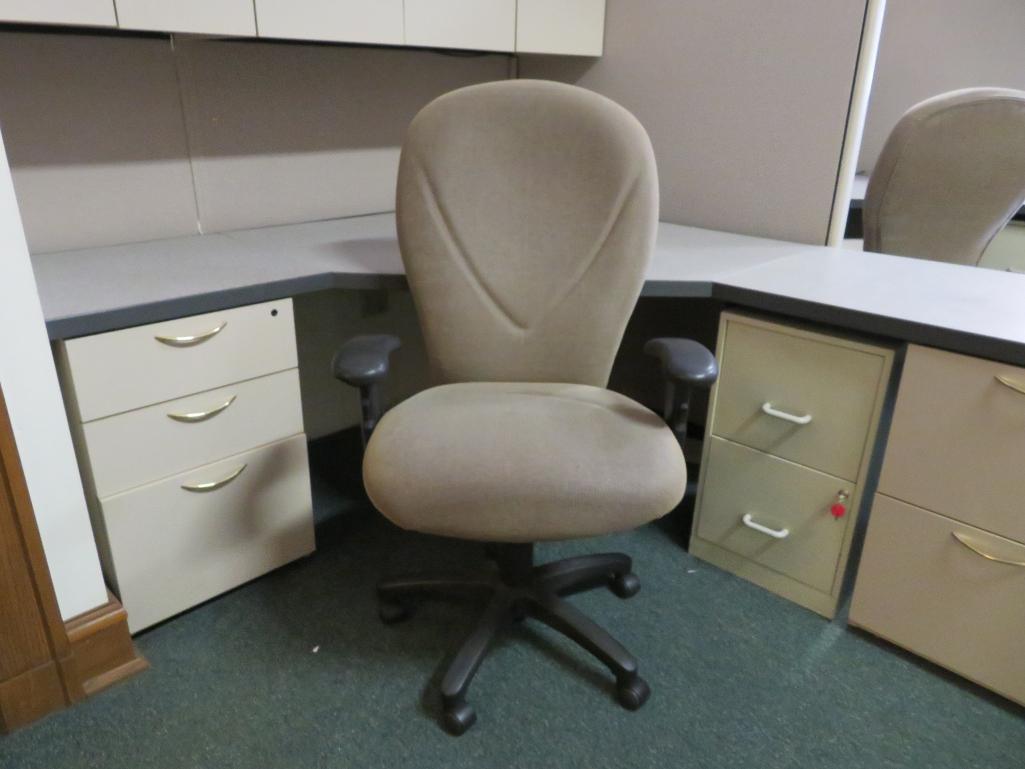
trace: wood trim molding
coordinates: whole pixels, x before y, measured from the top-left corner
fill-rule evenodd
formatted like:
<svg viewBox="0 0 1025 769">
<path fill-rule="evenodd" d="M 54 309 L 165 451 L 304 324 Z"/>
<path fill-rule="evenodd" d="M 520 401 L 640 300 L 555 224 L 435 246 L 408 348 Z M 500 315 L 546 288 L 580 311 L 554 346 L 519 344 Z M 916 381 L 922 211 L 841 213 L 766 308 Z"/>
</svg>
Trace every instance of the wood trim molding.
<svg viewBox="0 0 1025 769">
<path fill-rule="evenodd" d="M 0 707 L 0 733 L 8 732 L 73 703 L 148 666 L 135 650 L 128 632 L 125 611 L 112 597 L 107 604 L 70 621 L 67 627 L 62 621 L 5 402 L 0 389 L 0 586 Z"/>
</svg>

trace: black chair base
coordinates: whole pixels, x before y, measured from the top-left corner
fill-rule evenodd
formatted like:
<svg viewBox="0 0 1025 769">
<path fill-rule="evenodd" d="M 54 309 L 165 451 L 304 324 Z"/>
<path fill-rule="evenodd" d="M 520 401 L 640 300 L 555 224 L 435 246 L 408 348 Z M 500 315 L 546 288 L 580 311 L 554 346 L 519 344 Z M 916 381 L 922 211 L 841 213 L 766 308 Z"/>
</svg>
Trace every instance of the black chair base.
<svg viewBox="0 0 1025 769">
<path fill-rule="evenodd" d="M 476 722 L 476 714 L 465 698 L 470 685 L 494 637 L 512 623 L 531 616 L 570 638 L 605 664 L 615 676 L 617 699 L 627 709 L 636 710 L 646 702 L 650 694 L 649 685 L 638 675 L 636 659 L 612 636 L 565 600 L 565 596 L 604 586 L 623 599 L 636 594 L 640 588 L 639 580 L 631 571 L 631 559 L 624 554 L 614 553 L 575 557 L 539 566 L 533 566 L 533 548 L 531 544 L 493 545 L 490 552 L 499 565 L 499 575 L 489 578 L 439 577 L 386 580 L 378 586 L 381 619 L 389 624 L 409 618 L 415 601 L 425 598 L 458 596 L 490 598 L 484 613 L 447 668 L 441 684 L 445 728 L 454 735 L 461 735 Z"/>
</svg>

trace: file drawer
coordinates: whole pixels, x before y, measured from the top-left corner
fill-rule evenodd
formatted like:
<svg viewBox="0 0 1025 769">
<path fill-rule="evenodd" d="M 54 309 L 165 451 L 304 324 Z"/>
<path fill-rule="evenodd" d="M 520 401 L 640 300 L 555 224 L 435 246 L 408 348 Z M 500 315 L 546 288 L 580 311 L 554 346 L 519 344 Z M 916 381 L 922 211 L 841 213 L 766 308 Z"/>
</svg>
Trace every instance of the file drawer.
<svg viewBox="0 0 1025 769">
<path fill-rule="evenodd" d="M 128 615 L 130 631 L 137 631 L 309 553 L 314 549 L 311 500 L 305 436 L 300 435 L 102 500 L 101 509 L 119 594 Z M 188 491 L 183 486 L 200 487 L 210 484 L 208 491 Z"/>
<path fill-rule="evenodd" d="M 81 421 L 85 422 L 271 373 L 297 367 L 297 360 L 291 299 L 285 299 L 69 340 L 63 343 L 63 351 Z"/>
<path fill-rule="evenodd" d="M 854 341 L 724 312 L 720 337 L 720 378 L 716 387 L 711 426 L 713 434 L 851 481 L 856 480 L 888 370 L 891 352 Z"/>
<path fill-rule="evenodd" d="M 924 347 L 910 346 L 907 353 L 879 487 L 880 492 L 1025 543 L 1025 369 Z"/>
<path fill-rule="evenodd" d="M 701 493 L 701 512 L 691 544 L 692 553 L 698 554 L 700 543 L 709 543 L 742 557 L 750 562 L 791 578 L 828 596 L 833 590 L 847 536 L 851 505 L 856 503 L 856 488 L 849 482 L 713 436 L 707 459 L 709 466 Z M 849 511 L 839 518 L 831 514 L 830 507 L 840 501 Z M 742 575 L 757 581 L 761 570 L 750 570 Z"/>
<path fill-rule="evenodd" d="M 104 497 L 302 432 L 303 426 L 298 371 L 293 369 L 138 410 L 93 421 L 82 427 L 97 497 Z"/>
<path fill-rule="evenodd" d="M 1025 664 L 1021 661 L 1025 640 L 1025 565 L 1025 545 L 879 494 L 874 503 L 850 612 L 850 622 L 1025 705 Z M 971 548 L 954 538 L 957 533 Z M 1006 563 L 990 560 L 987 556 L 1003 559 Z"/>
</svg>

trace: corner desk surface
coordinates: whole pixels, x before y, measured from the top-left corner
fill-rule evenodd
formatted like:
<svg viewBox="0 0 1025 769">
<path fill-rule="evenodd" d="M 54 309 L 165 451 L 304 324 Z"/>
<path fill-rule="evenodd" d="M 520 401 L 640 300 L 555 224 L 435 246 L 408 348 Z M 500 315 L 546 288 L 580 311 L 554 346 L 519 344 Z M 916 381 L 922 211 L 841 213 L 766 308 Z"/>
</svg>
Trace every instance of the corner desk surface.
<svg viewBox="0 0 1025 769">
<path fill-rule="evenodd" d="M 708 298 L 845 328 L 1025 365 L 1025 275 L 913 259 L 793 243 L 662 223 L 643 291 L 644 296 Z M 50 339 L 68 338 L 327 289 L 392 289 L 406 287 L 397 241 L 394 214 L 382 214 L 37 255 L 32 260 Z"/>
</svg>

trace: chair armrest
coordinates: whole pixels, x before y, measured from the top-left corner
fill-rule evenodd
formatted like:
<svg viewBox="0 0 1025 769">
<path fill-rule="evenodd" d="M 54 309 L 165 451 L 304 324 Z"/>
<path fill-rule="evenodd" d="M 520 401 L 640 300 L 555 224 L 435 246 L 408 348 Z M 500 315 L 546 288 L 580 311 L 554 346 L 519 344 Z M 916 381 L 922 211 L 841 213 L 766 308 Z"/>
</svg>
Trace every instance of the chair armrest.
<svg viewBox="0 0 1025 769">
<path fill-rule="evenodd" d="M 665 384 L 663 417 L 683 443 L 686 435 L 691 389 L 695 386 L 710 387 L 718 378 L 718 364 L 712 352 L 699 342 L 689 339 L 664 337 L 650 340 L 644 345 L 644 352 L 659 359 Z M 678 394 L 677 384 L 682 385 L 683 392 Z"/>
<path fill-rule="evenodd" d="M 332 363 L 332 370 L 335 377 L 351 386 L 363 387 L 384 381 L 389 374 L 390 354 L 401 346 L 401 342 L 397 337 L 389 335 L 359 335 L 348 340 L 337 350 Z"/>
<path fill-rule="evenodd" d="M 695 340 L 679 338 L 655 338 L 647 342 L 644 347 L 644 352 L 659 359 L 664 376 L 690 386 L 709 386 L 715 382 L 718 376 L 718 363 L 710 350 Z"/>
<path fill-rule="evenodd" d="M 361 434 L 365 445 L 382 414 L 381 386 L 389 374 L 391 353 L 402 345 L 397 337 L 389 335 L 360 335 L 347 340 L 337 351 L 332 362 L 332 371 L 335 377 L 349 385 L 359 388 L 362 418 L 361 423 Z"/>
</svg>

